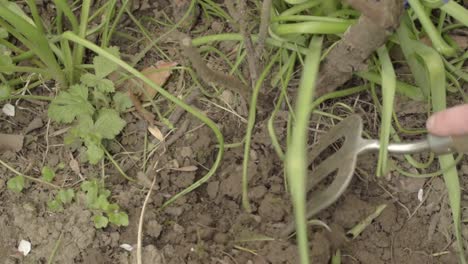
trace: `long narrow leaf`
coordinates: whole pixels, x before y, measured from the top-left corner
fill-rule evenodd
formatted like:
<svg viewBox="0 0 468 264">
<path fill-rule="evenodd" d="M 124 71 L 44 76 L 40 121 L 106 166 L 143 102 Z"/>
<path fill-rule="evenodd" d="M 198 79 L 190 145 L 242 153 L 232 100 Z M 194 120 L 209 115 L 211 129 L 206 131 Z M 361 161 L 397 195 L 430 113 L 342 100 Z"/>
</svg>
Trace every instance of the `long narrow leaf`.
<svg viewBox="0 0 468 264">
<path fill-rule="evenodd" d="M 382 102 L 382 110 L 380 138 L 380 144 L 378 166 L 377 172 L 377 176 L 379 177 L 387 173 L 388 166 L 387 164 L 388 154 L 388 150 L 387 150 L 390 138 L 390 131 L 396 86 L 396 77 L 394 69 L 387 50 L 385 45 L 380 48 L 377 51 L 382 67 L 382 91 L 383 95 Z"/>
<path fill-rule="evenodd" d="M 301 262 L 299 262 L 305 264 L 309 263 L 306 209 L 306 190 L 305 190 L 307 175 L 307 135 L 309 120 L 311 113 L 310 109 L 313 99 L 317 75 L 321 54 L 321 50 L 323 38 L 314 36 L 311 41 L 308 54 L 306 55 L 305 62 L 298 92 L 297 103 L 295 111 L 296 115 L 295 125 L 293 125 L 291 141 L 285 157 L 286 165 L 286 170 L 291 191 L 295 214 L 297 237 Z"/>
<path fill-rule="evenodd" d="M 439 162 L 442 170 L 446 170 L 443 174 L 444 180 L 448 191 L 449 199 L 454 225 L 454 229 L 457 241 L 458 250 L 459 250 L 460 263 L 466 264 L 466 260 L 464 254 L 464 248 L 461 230 L 461 195 L 459 177 L 458 172 L 456 167 L 449 168 L 455 161 L 452 154 L 439 156 Z M 422 44 L 420 45 L 418 52 L 421 60 L 423 61 L 428 73 L 430 85 L 433 111 L 440 111 L 446 109 L 446 92 L 445 83 L 446 83 L 444 63 L 440 55 L 433 49 Z"/>
</svg>

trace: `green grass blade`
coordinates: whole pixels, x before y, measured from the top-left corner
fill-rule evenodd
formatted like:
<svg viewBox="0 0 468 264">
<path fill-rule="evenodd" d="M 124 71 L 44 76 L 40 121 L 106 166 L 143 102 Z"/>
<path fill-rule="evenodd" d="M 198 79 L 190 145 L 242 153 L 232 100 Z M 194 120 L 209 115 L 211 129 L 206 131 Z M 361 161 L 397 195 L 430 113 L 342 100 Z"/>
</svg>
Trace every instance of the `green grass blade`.
<svg viewBox="0 0 468 264">
<path fill-rule="evenodd" d="M 197 118 L 208 126 L 214 133 L 218 142 L 218 147 L 219 149 L 214 163 L 208 172 L 203 177 L 187 188 L 172 197 L 161 206 L 164 208 L 182 196 L 194 190 L 210 179 L 213 174 L 217 171 L 224 153 L 224 138 L 216 124 L 199 110 L 191 106 L 186 104 L 181 100 L 162 88 L 146 77 L 140 72 L 125 62 L 109 53 L 93 43 L 81 38 L 72 32 L 69 31 L 62 34 L 62 37 L 69 40 L 84 46 L 89 49 L 117 64 L 128 72 L 144 82 L 163 96 L 176 104 Z"/>
<path fill-rule="evenodd" d="M 388 166 L 387 162 L 388 158 L 388 146 L 390 139 L 390 128 L 392 120 L 392 116 L 396 86 L 396 75 L 390 58 L 386 46 L 384 45 L 377 50 L 378 55 L 382 68 L 381 77 L 382 75 L 382 94 L 383 92 L 382 101 L 382 113 L 380 130 L 380 144 L 378 164 L 377 171 L 377 178 L 388 172 Z"/>
<path fill-rule="evenodd" d="M 39 31 L 36 27 L 32 25 L 26 20 L 20 16 L 9 10 L 3 1 L 0 1 L 0 26 L 2 26 L 6 29 L 32 51 L 46 64 L 54 79 L 64 86 L 66 86 L 66 78 L 53 54 L 46 36 Z M 14 29 L 11 25 L 14 25 Z"/>
<path fill-rule="evenodd" d="M 292 15 L 297 14 L 303 11 L 312 9 L 312 8 L 317 6 L 321 4 L 322 0 L 310 0 L 300 4 L 295 5 L 288 9 L 282 12 L 281 15 Z"/>
<path fill-rule="evenodd" d="M 265 79 L 270 72 L 271 69 L 278 58 L 280 53 L 278 51 L 275 56 L 272 58 L 259 77 L 255 85 L 252 95 L 251 95 L 249 112 L 247 130 L 245 137 L 244 152 L 243 166 L 242 181 L 242 201 L 244 209 L 248 212 L 251 212 L 251 208 L 250 203 L 248 197 L 248 165 L 250 154 L 251 141 L 252 137 L 252 132 L 255 124 L 256 112 L 256 106 L 259 93 Z"/>
<path fill-rule="evenodd" d="M 454 1 L 447 1 L 449 2 L 441 6 L 441 10 L 445 11 L 448 14 L 456 19 L 467 27 L 468 27 L 468 10 L 456 2 Z"/>
<path fill-rule="evenodd" d="M 91 0 L 83 0 L 82 5 L 80 17 L 80 22 L 78 30 L 78 35 L 82 38 L 86 38 L 86 34 L 88 26 L 88 21 L 91 3 Z M 84 55 L 84 47 L 80 45 L 76 45 L 74 50 L 73 53 L 73 64 L 76 65 L 81 65 Z"/>
<path fill-rule="evenodd" d="M 455 161 L 452 154 L 439 156 L 440 169 L 445 170 L 443 175 L 448 192 L 449 200 L 452 213 L 455 234 L 459 251 L 460 263 L 466 264 L 466 260 L 464 256 L 464 248 L 461 230 L 461 195 L 459 177 L 456 166 L 448 169 Z M 422 44 L 421 45 L 418 54 L 423 62 L 428 73 L 431 92 L 431 98 L 433 111 L 440 111 L 446 109 L 446 90 L 445 86 L 446 82 L 444 65 L 441 56 L 433 49 Z"/>
<path fill-rule="evenodd" d="M 45 30 L 44 27 L 41 17 L 39 14 L 35 0 L 27 0 L 27 3 L 30 10 L 35 24 L 37 28 L 41 33 L 45 34 Z"/>
<path fill-rule="evenodd" d="M 309 263 L 309 252 L 307 230 L 306 207 L 306 190 L 305 190 L 307 175 L 307 134 L 310 115 L 311 115 L 310 106 L 313 100 L 316 80 L 320 61 L 322 44 L 323 38 L 316 36 L 312 38 L 309 48 L 309 54 L 307 54 L 298 92 L 297 103 L 295 111 L 296 119 L 292 129 L 292 135 L 290 144 L 286 152 L 285 164 L 294 207 L 298 246 L 301 263 L 305 264 Z"/>
<path fill-rule="evenodd" d="M 403 95 L 416 101 L 420 101 L 424 99 L 424 94 L 422 93 L 420 88 L 397 80 L 396 83 L 396 92 L 397 92 Z M 382 79 L 380 75 L 374 72 L 356 72 L 355 74 L 360 77 L 368 81 L 382 85 Z"/>
<path fill-rule="evenodd" d="M 77 19 L 66 0 L 53 0 L 54 3 L 59 11 L 63 13 L 67 18 L 70 22 L 72 27 L 73 32 L 78 33 L 79 31 L 79 24 Z"/>
</svg>

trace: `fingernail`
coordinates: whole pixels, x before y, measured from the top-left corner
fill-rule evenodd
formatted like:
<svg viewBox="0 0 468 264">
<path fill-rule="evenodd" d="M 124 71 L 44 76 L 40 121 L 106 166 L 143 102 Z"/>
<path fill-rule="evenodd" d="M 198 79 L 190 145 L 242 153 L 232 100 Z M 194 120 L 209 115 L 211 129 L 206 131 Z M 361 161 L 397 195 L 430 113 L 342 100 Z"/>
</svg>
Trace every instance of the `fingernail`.
<svg viewBox="0 0 468 264">
<path fill-rule="evenodd" d="M 428 130 L 432 130 L 434 128 L 436 119 L 435 116 L 430 116 L 427 121 L 426 123 L 426 127 Z"/>
</svg>

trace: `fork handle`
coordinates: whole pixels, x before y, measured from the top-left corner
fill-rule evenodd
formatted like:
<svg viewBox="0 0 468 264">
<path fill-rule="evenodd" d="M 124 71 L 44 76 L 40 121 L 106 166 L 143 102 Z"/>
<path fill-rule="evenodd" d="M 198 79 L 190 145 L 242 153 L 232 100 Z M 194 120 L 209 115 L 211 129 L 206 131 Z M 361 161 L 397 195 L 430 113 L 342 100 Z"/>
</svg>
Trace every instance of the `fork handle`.
<svg viewBox="0 0 468 264">
<path fill-rule="evenodd" d="M 433 135 L 429 134 L 427 138 L 430 148 L 430 150 L 439 155 L 444 154 L 455 153 L 453 152 L 462 153 L 468 153 L 468 135 L 452 136 L 445 137 Z"/>
</svg>

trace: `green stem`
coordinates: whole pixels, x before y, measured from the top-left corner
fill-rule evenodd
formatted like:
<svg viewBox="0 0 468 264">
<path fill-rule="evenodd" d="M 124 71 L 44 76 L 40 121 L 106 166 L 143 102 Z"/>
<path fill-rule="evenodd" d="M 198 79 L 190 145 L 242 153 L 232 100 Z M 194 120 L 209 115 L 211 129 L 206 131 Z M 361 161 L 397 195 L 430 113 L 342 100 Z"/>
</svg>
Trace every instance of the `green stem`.
<svg viewBox="0 0 468 264">
<path fill-rule="evenodd" d="M 408 2 L 419 19 L 421 24 L 428 35 L 437 51 L 447 56 L 453 56 L 456 52 L 454 48 L 450 46 L 444 41 L 439 33 L 431 21 L 427 13 L 425 12 L 424 7 L 419 0 L 408 0 Z"/>
<path fill-rule="evenodd" d="M 275 33 L 279 35 L 302 34 L 341 34 L 345 32 L 349 27 L 352 24 L 348 22 L 326 22 L 311 21 L 307 22 L 292 23 L 284 24 L 280 24 L 275 27 Z"/>
<path fill-rule="evenodd" d="M 26 175 L 21 173 L 12 167 L 7 164 L 7 163 L 0 159 L 0 164 L 2 165 L 15 174 L 18 175 L 25 177 L 27 179 L 46 185 L 55 189 L 61 189 L 61 187 L 51 183 L 41 180 L 41 179 Z"/>
<path fill-rule="evenodd" d="M 91 0 L 83 0 L 82 3 L 81 14 L 80 19 L 80 23 L 78 31 L 78 35 L 82 38 L 86 38 L 86 35 L 88 24 L 89 13 L 91 4 Z M 83 59 L 84 53 L 84 47 L 80 45 L 77 45 L 74 50 L 73 59 L 73 65 L 81 65 Z"/>
<path fill-rule="evenodd" d="M 119 165 L 113 158 L 111 154 L 103 147 L 102 148 L 106 155 L 113 165 L 114 165 L 121 175 L 122 176 L 129 181 L 134 182 L 135 182 L 135 179 L 132 178 L 127 175 L 122 169 Z"/>
<path fill-rule="evenodd" d="M 267 66 L 263 71 L 255 85 L 253 92 L 251 96 L 249 112 L 247 130 L 245 137 L 244 154 L 243 164 L 242 185 L 242 201 L 244 209 L 248 212 L 251 212 L 251 208 L 250 203 L 248 197 L 248 164 L 249 162 L 252 133 L 255 123 L 257 101 L 259 92 L 262 86 L 265 79 L 279 56 L 279 52 L 277 52 L 275 56 L 272 58 Z"/>
<path fill-rule="evenodd" d="M 296 119 L 292 131 L 291 142 L 286 153 L 286 170 L 289 180 L 295 215 L 296 229 L 296 235 L 299 249 L 300 263 L 307 264 L 310 262 L 309 257 L 306 211 L 306 190 L 305 188 L 307 180 L 307 135 L 309 120 L 311 113 L 310 108 L 315 90 L 315 86 L 320 60 L 323 37 L 313 37 L 310 43 L 309 52 L 306 57 L 298 92 L 296 110 Z M 311 201 L 315 203 L 321 201 Z"/>
<path fill-rule="evenodd" d="M 451 0 L 445 4 L 441 6 L 441 10 L 445 11 L 448 14 L 456 19 L 467 27 L 468 27 L 468 10 L 456 2 L 456 1 Z"/>
</svg>

